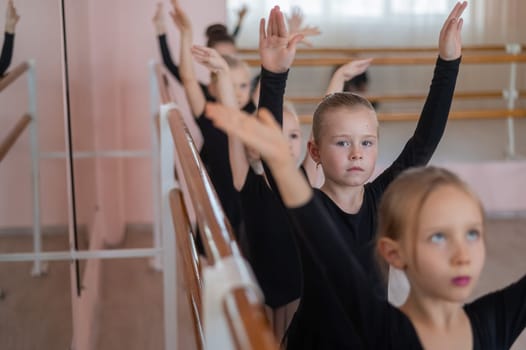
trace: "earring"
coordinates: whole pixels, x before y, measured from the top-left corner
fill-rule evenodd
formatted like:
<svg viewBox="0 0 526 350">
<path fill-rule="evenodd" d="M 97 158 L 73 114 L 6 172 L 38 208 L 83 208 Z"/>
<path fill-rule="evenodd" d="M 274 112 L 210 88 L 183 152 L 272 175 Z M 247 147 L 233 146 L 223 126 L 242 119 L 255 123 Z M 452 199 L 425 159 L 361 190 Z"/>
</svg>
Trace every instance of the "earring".
<svg viewBox="0 0 526 350">
<path fill-rule="evenodd" d="M 318 169 L 321 164 L 321 162 L 317 162 L 316 165 L 316 170 L 318 170 Z"/>
</svg>

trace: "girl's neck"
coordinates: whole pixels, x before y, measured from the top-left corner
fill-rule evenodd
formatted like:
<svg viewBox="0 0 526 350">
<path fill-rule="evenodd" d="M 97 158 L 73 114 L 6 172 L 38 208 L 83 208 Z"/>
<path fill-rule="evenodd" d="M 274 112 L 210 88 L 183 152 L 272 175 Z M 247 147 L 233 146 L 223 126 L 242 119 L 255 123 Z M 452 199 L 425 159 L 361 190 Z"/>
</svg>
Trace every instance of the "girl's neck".
<svg viewBox="0 0 526 350">
<path fill-rule="evenodd" d="M 399 308 L 411 321 L 425 349 L 443 349 L 447 348 L 464 349 L 471 349 L 473 342 L 470 321 L 460 303 L 450 302 L 436 299 L 419 295 L 411 288 L 410 294 L 405 304 Z"/>
<path fill-rule="evenodd" d="M 345 212 L 351 214 L 356 214 L 360 209 L 363 203 L 364 187 L 363 185 L 357 186 L 343 186 L 330 181 L 326 179 L 325 182 L 320 189 L 323 192 L 341 209 Z"/>
</svg>

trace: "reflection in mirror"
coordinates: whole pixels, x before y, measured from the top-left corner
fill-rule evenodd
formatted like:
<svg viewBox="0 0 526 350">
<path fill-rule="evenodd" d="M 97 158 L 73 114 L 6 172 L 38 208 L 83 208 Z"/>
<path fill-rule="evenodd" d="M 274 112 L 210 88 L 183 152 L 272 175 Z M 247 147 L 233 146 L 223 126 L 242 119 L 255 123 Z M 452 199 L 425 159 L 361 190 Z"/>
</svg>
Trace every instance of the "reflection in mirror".
<svg viewBox="0 0 526 350">
<path fill-rule="evenodd" d="M 45 344 L 47 348 L 67 348 L 71 342 L 72 332 L 72 316 L 69 261 L 49 262 L 39 260 L 38 254 L 53 251 L 69 251 L 65 161 L 47 157 L 48 152 L 64 152 L 66 148 L 63 129 L 62 69 L 61 60 L 60 13 L 57 1 L 43 1 L 7 0 L 0 2 L 0 20 L 2 53 L 0 57 L 0 69 L 3 76 L 0 81 L 0 140 L 1 144 L 0 179 L 0 254 L 25 254 L 24 262 L 0 262 L 0 336 L 2 347 L 13 349 L 36 348 Z M 31 337 L 26 336 L 31 329 Z"/>
</svg>

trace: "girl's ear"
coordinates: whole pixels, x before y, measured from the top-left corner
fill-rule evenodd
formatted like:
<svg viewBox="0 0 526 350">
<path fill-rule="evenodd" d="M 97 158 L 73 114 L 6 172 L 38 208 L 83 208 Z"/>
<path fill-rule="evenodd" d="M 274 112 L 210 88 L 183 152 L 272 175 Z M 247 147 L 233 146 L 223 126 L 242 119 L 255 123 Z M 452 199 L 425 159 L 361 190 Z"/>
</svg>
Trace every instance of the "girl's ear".
<svg viewBox="0 0 526 350">
<path fill-rule="evenodd" d="M 383 237 L 379 239 L 377 247 L 379 253 L 388 264 L 400 270 L 404 270 L 406 266 L 406 262 L 400 249 L 400 244 L 399 242 L 387 237 Z"/>
<path fill-rule="evenodd" d="M 316 164 L 320 163 L 321 161 L 319 154 L 319 149 L 318 147 L 312 138 L 308 141 L 307 145 L 308 151 L 311 157 Z"/>
</svg>

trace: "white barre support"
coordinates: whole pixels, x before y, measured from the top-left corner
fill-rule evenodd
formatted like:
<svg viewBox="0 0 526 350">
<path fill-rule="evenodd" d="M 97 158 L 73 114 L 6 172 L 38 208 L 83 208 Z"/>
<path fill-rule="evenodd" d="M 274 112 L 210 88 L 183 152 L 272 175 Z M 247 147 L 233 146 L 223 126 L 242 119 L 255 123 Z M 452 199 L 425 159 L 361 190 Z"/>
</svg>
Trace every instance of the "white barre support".
<svg viewBox="0 0 526 350">
<path fill-rule="evenodd" d="M 509 82 L 508 89 L 503 92 L 503 96 L 507 101 L 507 106 L 508 110 L 513 110 L 515 107 L 515 103 L 518 98 L 517 83 L 517 62 L 510 62 L 510 69 Z M 516 158 L 515 139 L 515 135 L 514 120 L 512 116 L 507 116 L 507 127 L 508 143 L 506 151 L 506 158 L 511 159 Z M 506 53 L 513 55 L 518 55 L 521 51 L 521 45 L 514 43 L 512 44 L 506 44 Z"/>
<path fill-rule="evenodd" d="M 216 262 L 213 266 L 205 267 L 203 271 L 203 281 L 204 297 L 203 302 L 205 345 L 206 350 L 219 349 L 235 349 L 235 343 L 228 325 L 228 321 L 223 310 L 223 302 L 227 294 L 233 290 L 242 287 L 248 288 L 254 291 L 260 301 L 263 301 L 263 295 L 258 285 L 248 262 L 240 256 L 230 256 Z"/>
<path fill-rule="evenodd" d="M 33 205 L 33 249 L 35 256 L 31 273 L 32 276 L 40 276 L 47 271 L 47 266 L 38 258 L 39 254 L 42 250 L 41 231 L 40 195 L 39 146 L 37 109 L 36 80 L 35 63 L 33 59 L 28 61 L 29 67 L 27 76 L 28 88 L 28 111 L 31 118 L 30 130 L 31 158 L 32 197 Z"/>
<path fill-rule="evenodd" d="M 176 245 L 175 238 L 175 233 L 170 204 L 170 191 L 175 188 L 179 187 L 175 180 L 175 147 L 168 120 L 169 111 L 177 107 L 176 103 L 160 105 L 159 122 L 160 166 L 161 222 L 163 262 L 164 312 L 164 324 L 165 346 L 165 350 L 172 350 L 177 349 L 177 307 L 176 303 L 177 297 L 176 292 L 177 270 L 175 252 Z"/>
<path fill-rule="evenodd" d="M 151 164 L 152 174 L 153 218 L 153 245 L 157 248 L 162 248 L 161 235 L 161 222 L 162 218 L 161 213 L 161 203 L 160 170 L 160 149 L 158 119 L 160 101 L 155 70 L 155 60 L 151 60 L 149 64 L 150 76 L 150 104 L 151 146 L 152 160 Z M 150 266 L 159 272 L 162 268 L 161 257 L 154 257 L 150 262 Z"/>
<path fill-rule="evenodd" d="M 93 250 L 77 251 L 73 250 L 67 251 L 42 252 L 38 253 L 16 253 L 0 254 L 0 262 L 23 262 L 36 260 L 43 261 L 79 260 L 90 259 L 102 259 L 129 258 L 152 257 L 162 253 L 161 249 L 147 248 L 143 248 L 141 249 L 122 249 L 100 250 Z"/>
<path fill-rule="evenodd" d="M 107 151 L 73 151 L 73 159 L 94 158 L 147 158 L 152 156 L 152 150 L 109 150 Z M 40 155 L 41 158 L 50 159 L 64 159 L 68 156 L 66 152 L 41 152 Z"/>
</svg>

